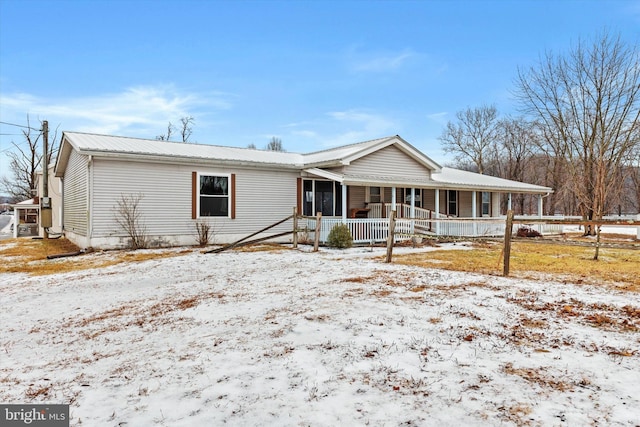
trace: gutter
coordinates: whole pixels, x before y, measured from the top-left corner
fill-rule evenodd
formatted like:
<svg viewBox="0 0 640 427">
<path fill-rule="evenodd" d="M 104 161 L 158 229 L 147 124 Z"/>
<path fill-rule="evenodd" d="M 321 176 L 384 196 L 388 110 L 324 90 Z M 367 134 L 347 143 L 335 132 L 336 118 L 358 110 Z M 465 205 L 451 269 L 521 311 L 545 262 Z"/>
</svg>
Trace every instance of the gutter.
<svg viewBox="0 0 640 427">
<path fill-rule="evenodd" d="M 91 156 L 97 156 L 102 158 L 121 159 L 127 161 L 133 161 L 149 163 L 157 163 L 182 164 L 192 165 L 198 163 L 205 165 L 212 165 L 235 166 L 257 168 L 261 167 L 269 169 L 301 170 L 304 166 L 301 164 L 292 164 L 229 159 L 214 159 L 202 157 L 192 157 L 169 155 L 137 153 L 128 153 L 93 150 L 78 150 L 79 154 Z"/>
</svg>

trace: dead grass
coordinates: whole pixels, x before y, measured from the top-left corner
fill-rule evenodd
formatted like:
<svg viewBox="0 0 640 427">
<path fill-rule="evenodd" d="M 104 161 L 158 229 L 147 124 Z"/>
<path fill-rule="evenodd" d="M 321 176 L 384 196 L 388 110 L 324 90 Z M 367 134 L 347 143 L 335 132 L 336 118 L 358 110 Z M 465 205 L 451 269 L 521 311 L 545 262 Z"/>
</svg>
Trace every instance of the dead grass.
<svg viewBox="0 0 640 427">
<path fill-rule="evenodd" d="M 286 246 L 276 243 L 259 243 L 261 244 L 256 244 L 241 246 L 233 249 L 234 251 L 241 252 L 268 252 L 279 251 L 290 250 L 290 248 Z"/>
<path fill-rule="evenodd" d="M 555 275 L 555 280 L 571 281 L 577 283 L 600 284 L 608 284 L 627 291 L 640 292 L 640 251 L 631 249 L 620 249 L 600 248 L 600 260 L 593 261 L 594 248 L 540 243 L 514 242 L 511 249 L 510 274 L 515 277 L 536 278 L 546 275 Z M 425 253 L 394 256 L 394 262 L 402 264 L 413 265 L 450 270 L 490 274 L 502 274 L 502 260 L 503 256 L 501 243 L 488 244 L 484 243 L 470 250 L 460 251 L 444 250 Z"/>
<path fill-rule="evenodd" d="M 0 273 L 24 273 L 32 275 L 45 275 L 89 269 L 106 267 L 127 262 L 140 262 L 149 260 L 183 255 L 192 252 L 189 250 L 177 251 L 115 251 L 48 260 L 46 256 L 77 252 L 79 248 L 65 238 L 44 240 L 20 238 L 22 239 L 11 239 L 0 241 L 0 255 L 3 261 L 0 267 Z"/>
<path fill-rule="evenodd" d="M 550 388 L 562 392 L 573 390 L 574 386 L 571 382 L 564 381 L 556 379 L 558 375 L 553 375 L 547 372 L 547 369 L 543 367 L 535 368 L 515 368 L 512 363 L 508 363 L 503 366 L 503 371 L 508 374 L 518 376 L 530 383 L 545 388 Z"/>
</svg>

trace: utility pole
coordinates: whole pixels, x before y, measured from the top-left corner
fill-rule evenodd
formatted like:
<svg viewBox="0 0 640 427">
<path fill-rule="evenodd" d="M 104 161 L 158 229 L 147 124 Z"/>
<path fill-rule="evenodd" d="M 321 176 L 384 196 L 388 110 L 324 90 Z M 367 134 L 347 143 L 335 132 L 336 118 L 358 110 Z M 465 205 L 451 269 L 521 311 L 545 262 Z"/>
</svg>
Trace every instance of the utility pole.
<svg viewBox="0 0 640 427">
<path fill-rule="evenodd" d="M 43 143 L 43 158 L 42 162 L 43 168 L 43 179 L 42 196 L 40 202 L 40 217 L 41 225 L 43 228 L 43 238 L 48 240 L 48 228 L 52 226 L 52 214 L 50 198 L 48 196 L 48 141 L 48 121 L 42 121 Z"/>
</svg>

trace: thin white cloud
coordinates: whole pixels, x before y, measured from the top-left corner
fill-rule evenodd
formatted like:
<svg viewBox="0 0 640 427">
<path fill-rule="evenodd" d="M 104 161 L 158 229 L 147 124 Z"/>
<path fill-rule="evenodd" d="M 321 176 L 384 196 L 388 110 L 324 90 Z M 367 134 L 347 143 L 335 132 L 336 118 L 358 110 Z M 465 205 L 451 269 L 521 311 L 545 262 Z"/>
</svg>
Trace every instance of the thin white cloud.
<svg viewBox="0 0 640 427">
<path fill-rule="evenodd" d="M 197 116 L 196 111 L 201 109 L 212 110 L 225 110 L 231 108 L 228 94 L 216 93 L 204 94 L 183 92 L 172 86 L 141 86 L 128 88 L 121 92 L 94 96 L 57 99 L 47 99 L 24 93 L 0 95 L 0 104 L 2 104 L 3 116 L 23 117 L 27 114 L 48 120 L 53 124 L 61 123 L 64 130 L 112 134 L 125 134 L 135 136 L 153 137 L 164 129 L 169 121 L 175 122 L 186 115 Z"/>
<path fill-rule="evenodd" d="M 285 144 L 290 143 L 295 147 L 290 151 L 307 152 L 360 142 L 368 140 L 396 134 L 399 132 L 398 125 L 394 120 L 381 114 L 357 109 L 328 112 L 314 120 L 297 123 L 290 123 L 282 127 L 289 128 L 288 134 L 281 136 Z"/>
<path fill-rule="evenodd" d="M 394 71 L 400 68 L 404 65 L 411 59 L 419 55 L 410 49 L 404 49 L 399 52 L 384 52 L 364 53 L 352 48 L 347 52 L 349 67 L 353 72 L 385 72 Z"/>
<path fill-rule="evenodd" d="M 433 121 L 439 124 L 446 124 L 447 120 L 448 112 L 439 112 L 437 113 L 433 113 L 429 114 L 428 113 L 426 117 L 431 121 Z"/>
<path fill-rule="evenodd" d="M 294 130 L 292 133 L 293 136 L 311 139 L 317 139 L 319 138 L 319 134 L 315 131 L 309 130 Z"/>
<path fill-rule="evenodd" d="M 382 115 L 355 110 L 348 110 L 344 111 L 332 112 L 326 114 L 337 122 L 331 127 L 346 128 L 323 141 L 323 145 L 328 146 L 337 146 L 349 144 L 390 135 L 391 134 L 397 134 L 397 124 L 392 120 Z"/>
</svg>

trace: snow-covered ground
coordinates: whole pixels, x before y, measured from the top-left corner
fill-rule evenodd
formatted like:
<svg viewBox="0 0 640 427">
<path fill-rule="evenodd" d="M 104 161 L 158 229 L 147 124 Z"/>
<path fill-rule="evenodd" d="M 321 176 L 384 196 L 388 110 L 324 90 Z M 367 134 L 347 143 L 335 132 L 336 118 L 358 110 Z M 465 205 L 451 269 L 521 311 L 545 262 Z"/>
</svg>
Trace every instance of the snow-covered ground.
<svg viewBox="0 0 640 427">
<path fill-rule="evenodd" d="M 195 250 L 182 256 L 41 277 L 18 274 L 0 274 L 0 401 L 7 403 L 71 403 L 71 426 L 164 426 L 263 425 L 289 426 L 426 425 L 638 426 L 640 422 L 640 295 L 591 286 L 513 279 L 419 268 L 383 263 L 384 248 L 359 248 L 349 250 L 237 252 L 204 255 Z M 110 257 L 114 253 L 94 253 L 85 257 Z M 393 252 L 419 250 L 406 247 Z"/>
</svg>

